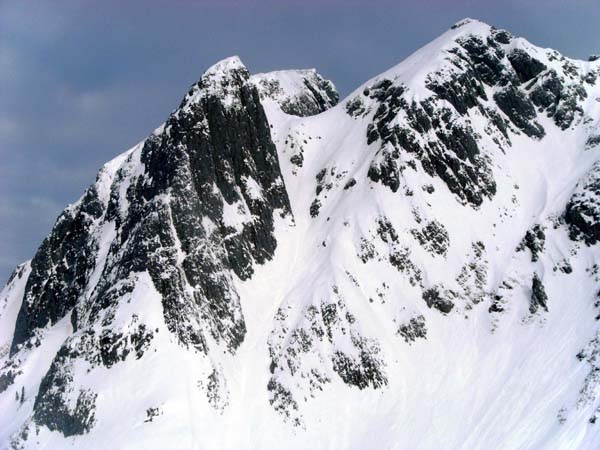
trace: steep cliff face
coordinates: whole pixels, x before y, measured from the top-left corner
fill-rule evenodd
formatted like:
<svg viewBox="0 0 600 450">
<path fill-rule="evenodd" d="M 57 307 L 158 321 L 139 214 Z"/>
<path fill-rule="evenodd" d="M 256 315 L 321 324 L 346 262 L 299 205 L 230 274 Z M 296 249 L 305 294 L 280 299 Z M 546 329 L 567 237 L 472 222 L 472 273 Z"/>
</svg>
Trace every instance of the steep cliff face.
<svg viewBox="0 0 600 450">
<path fill-rule="evenodd" d="M 236 56 L 209 68 L 163 125 L 137 146 L 106 164 L 80 200 L 66 209 L 32 260 L 18 267 L 1 295 L 0 442 L 14 448 L 58 447 L 207 448 L 591 448 L 599 443 L 600 379 L 598 375 L 599 239 L 600 60 L 575 61 L 477 21 L 464 20 L 398 65 L 362 85 L 339 103 L 333 84 L 312 71 L 283 71 L 251 76 Z"/>
</svg>

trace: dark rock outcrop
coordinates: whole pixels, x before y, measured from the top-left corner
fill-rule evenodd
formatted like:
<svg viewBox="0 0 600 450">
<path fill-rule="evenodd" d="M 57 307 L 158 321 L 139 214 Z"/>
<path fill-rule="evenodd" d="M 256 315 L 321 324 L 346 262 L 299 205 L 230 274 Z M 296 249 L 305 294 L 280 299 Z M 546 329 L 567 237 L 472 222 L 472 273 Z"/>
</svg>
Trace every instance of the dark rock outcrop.
<svg viewBox="0 0 600 450">
<path fill-rule="evenodd" d="M 587 245 L 593 245 L 600 241 L 600 163 L 596 163 L 592 168 L 580 182 L 567 205 L 565 215 L 565 220 L 569 226 L 571 240 L 583 240 Z"/>
<path fill-rule="evenodd" d="M 458 198 L 475 206 L 479 206 L 485 197 L 491 197 L 495 192 L 496 186 L 486 159 L 480 153 L 477 142 L 471 130 L 467 127 L 457 124 L 453 116 L 453 112 L 446 108 L 436 108 L 436 103 L 429 99 L 419 103 L 413 102 L 409 104 L 404 97 L 407 90 L 406 86 L 396 86 L 390 80 L 382 79 L 365 91 L 365 95 L 377 101 L 379 105 L 367 130 L 367 143 L 379 141 L 381 148 L 374 159 L 368 171 L 369 178 L 375 182 L 381 182 L 395 192 L 399 189 L 402 172 L 409 166 L 402 163 L 401 153 L 405 152 L 420 161 L 425 172 L 432 176 L 439 176 Z M 468 99 L 462 98 L 455 101 L 458 113 L 473 106 L 472 101 L 479 93 Z M 402 110 L 406 114 L 409 126 L 402 126 L 394 121 Z M 417 136 L 430 130 L 434 132 L 435 138 L 424 143 Z M 458 91 L 463 92 L 463 87 L 457 87 Z M 436 90 L 431 83 L 429 89 Z"/>
<path fill-rule="evenodd" d="M 537 224 L 526 232 L 525 236 L 517 248 L 517 251 L 523 251 L 527 248 L 531 253 L 531 261 L 534 262 L 538 261 L 540 253 L 543 253 L 545 245 L 545 235 L 544 230 L 542 226 Z"/>
<path fill-rule="evenodd" d="M 524 83 L 532 79 L 546 69 L 545 65 L 521 49 L 513 49 L 507 56 L 520 81 Z"/>
<path fill-rule="evenodd" d="M 420 315 L 410 319 L 407 323 L 402 324 L 398 329 L 397 333 L 403 337 L 406 343 L 411 343 L 419 339 L 426 339 L 427 335 L 427 330 L 424 316 Z"/>
<path fill-rule="evenodd" d="M 500 110 L 506 114 L 511 121 L 515 125 L 528 136 L 540 139 L 545 135 L 545 131 L 541 125 L 534 120 L 537 116 L 534 105 L 524 93 L 516 87 L 512 85 L 498 92 L 494 95 L 494 99 Z"/>
<path fill-rule="evenodd" d="M 537 273 L 534 273 L 532 280 L 531 291 L 530 303 L 529 310 L 531 314 L 535 313 L 541 308 L 546 311 L 548 311 L 548 305 L 547 307 L 548 298 L 542 281 L 539 277 Z"/>
<path fill-rule="evenodd" d="M 423 299 L 426 303 L 429 308 L 434 308 L 444 314 L 450 313 L 454 307 L 454 302 L 450 299 L 455 297 L 454 291 L 446 290 L 439 286 L 435 286 L 431 288 L 424 291 L 422 295 Z"/>
</svg>

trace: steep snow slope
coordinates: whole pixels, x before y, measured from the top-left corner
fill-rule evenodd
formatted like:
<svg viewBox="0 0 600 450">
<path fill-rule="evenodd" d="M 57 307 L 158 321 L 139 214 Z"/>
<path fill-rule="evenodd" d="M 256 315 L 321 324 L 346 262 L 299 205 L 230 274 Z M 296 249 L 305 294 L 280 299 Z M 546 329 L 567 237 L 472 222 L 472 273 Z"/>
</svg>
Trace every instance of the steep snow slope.
<svg viewBox="0 0 600 450">
<path fill-rule="evenodd" d="M 138 146 L 107 164 L 83 197 L 65 211 L 33 260 L 19 267 L 1 295 L 0 443 L 17 448 L 314 448 L 533 448 L 596 448 L 600 442 L 599 353 L 600 282 L 597 245 L 600 235 L 600 61 L 575 61 L 477 21 L 465 20 L 396 66 L 367 82 L 338 104 L 333 85 L 311 71 L 287 71 L 251 76 L 237 57 L 222 61 L 208 70 L 162 127 Z"/>
</svg>

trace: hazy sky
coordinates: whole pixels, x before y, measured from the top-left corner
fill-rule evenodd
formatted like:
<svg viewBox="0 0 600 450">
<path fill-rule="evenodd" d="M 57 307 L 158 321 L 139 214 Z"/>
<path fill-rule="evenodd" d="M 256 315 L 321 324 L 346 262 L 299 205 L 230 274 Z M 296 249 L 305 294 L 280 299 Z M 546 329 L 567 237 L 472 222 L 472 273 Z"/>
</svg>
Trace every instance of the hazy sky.
<svg viewBox="0 0 600 450">
<path fill-rule="evenodd" d="M 161 123 L 207 66 L 229 55 L 238 54 L 252 73 L 277 69 L 316 67 L 319 72 L 334 81 L 342 96 L 368 79 L 395 64 L 464 17 L 474 17 L 525 37 L 537 45 L 555 48 L 572 57 L 585 58 L 592 53 L 600 53 L 600 0 L 427 0 L 411 1 L 341 0 L 232 0 L 56 1 L 0 0 L 0 283 L 4 282 L 16 264 L 31 258 L 62 208 L 76 200 L 93 180 L 101 164 L 135 144 Z"/>
</svg>

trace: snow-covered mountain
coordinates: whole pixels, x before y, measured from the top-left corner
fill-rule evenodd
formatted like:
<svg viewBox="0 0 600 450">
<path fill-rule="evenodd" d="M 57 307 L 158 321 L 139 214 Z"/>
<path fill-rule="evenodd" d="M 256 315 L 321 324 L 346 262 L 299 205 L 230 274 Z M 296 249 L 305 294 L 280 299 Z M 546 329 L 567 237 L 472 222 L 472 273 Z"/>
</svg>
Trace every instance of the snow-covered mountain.
<svg viewBox="0 0 600 450">
<path fill-rule="evenodd" d="M 138 145 L 107 163 L 81 198 L 63 212 L 34 257 L 17 268 L 0 295 L 0 443 L 3 448 L 206 448 L 566 449 L 600 447 L 600 131 L 600 60 L 576 61 L 475 20 L 465 19 L 404 61 L 361 86 L 339 103 L 334 86 L 311 69 L 251 75 L 236 56 L 211 66 L 162 125 Z"/>
</svg>

